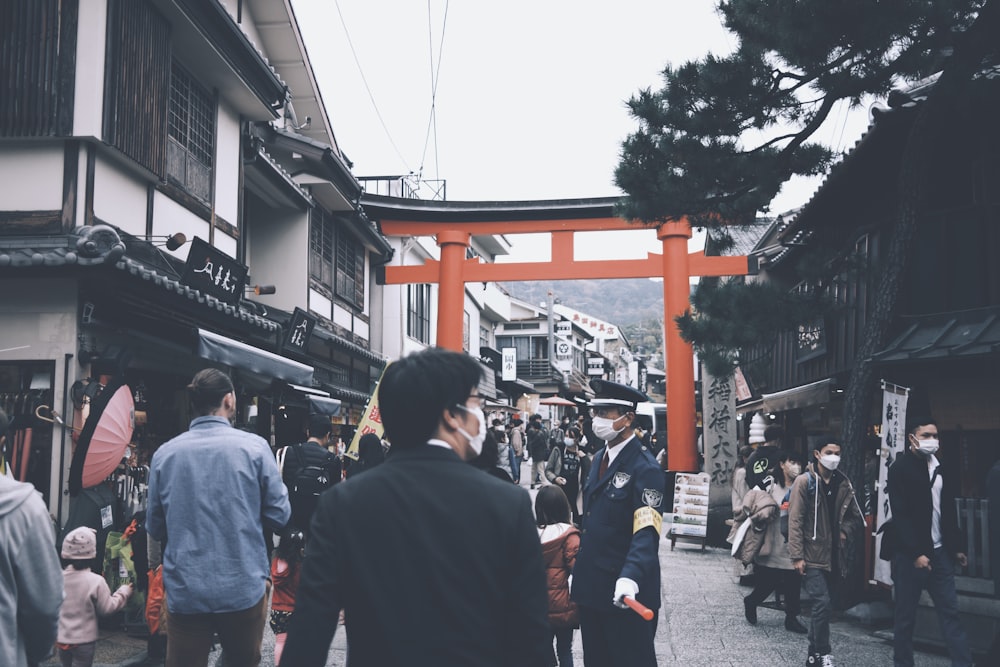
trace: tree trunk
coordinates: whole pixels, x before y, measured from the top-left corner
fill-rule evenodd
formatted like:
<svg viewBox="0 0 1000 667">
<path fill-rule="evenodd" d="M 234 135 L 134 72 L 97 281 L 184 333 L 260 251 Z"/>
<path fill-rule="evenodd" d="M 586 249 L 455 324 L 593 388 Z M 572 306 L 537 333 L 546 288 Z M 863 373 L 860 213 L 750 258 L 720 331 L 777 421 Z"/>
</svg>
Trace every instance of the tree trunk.
<svg viewBox="0 0 1000 667">
<path fill-rule="evenodd" d="M 989 0 L 955 49 L 925 101 L 920 105 L 907 139 L 898 180 L 898 206 L 884 263 L 880 267 L 878 285 L 849 381 L 845 398 L 843 429 L 843 470 L 859 490 L 864 478 L 864 443 L 875 386 L 873 372 L 872 356 L 884 347 L 894 316 L 911 243 L 920 215 L 925 209 L 934 144 L 935 129 L 944 127 L 974 75 L 982 68 L 984 58 L 990 53 L 1000 29 L 1000 0 Z M 863 539 L 858 544 L 857 562 L 863 562 Z M 865 568 L 856 568 L 862 575 Z"/>
</svg>

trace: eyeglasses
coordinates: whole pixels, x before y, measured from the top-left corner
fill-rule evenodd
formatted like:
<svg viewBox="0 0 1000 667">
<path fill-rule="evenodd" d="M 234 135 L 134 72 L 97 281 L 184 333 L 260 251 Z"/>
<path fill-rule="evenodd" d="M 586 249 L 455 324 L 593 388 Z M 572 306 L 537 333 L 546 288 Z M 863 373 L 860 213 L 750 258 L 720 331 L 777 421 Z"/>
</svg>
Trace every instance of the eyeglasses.
<svg viewBox="0 0 1000 667">
<path fill-rule="evenodd" d="M 605 406 L 601 407 L 594 407 L 590 409 L 590 413 L 591 417 L 606 418 L 616 418 L 621 416 L 619 408 L 612 406 Z"/>
</svg>

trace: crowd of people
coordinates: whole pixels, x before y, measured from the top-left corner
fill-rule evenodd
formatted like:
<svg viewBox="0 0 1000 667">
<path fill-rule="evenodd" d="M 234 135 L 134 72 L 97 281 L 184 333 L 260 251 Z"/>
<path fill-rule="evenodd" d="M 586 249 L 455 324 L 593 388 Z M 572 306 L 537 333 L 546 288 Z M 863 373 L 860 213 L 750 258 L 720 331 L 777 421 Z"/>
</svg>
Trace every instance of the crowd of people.
<svg viewBox="0 0 1000 667">
<path fill-rule="evenodd" d="M 265 439 L 232 427 L 237 395 L 227 374 L 211 368 L 197 373 L 188 387 L 195 415 L 188 431 L 161 445 L 152 461 L 147 515 L 150 565 L 162 573 L 163 604 L 155 619 L 170 667 L 205 665 L 217 641 L 227 665 L 258 665 L 265 623 L 275 632 L 275 665 L 324 665 L 338 625 L 346 625 L 351 665 L 407 665 L 419 654 L 422 664 L 571 666 L 574 629 L 580 631 L 586 666 L 657 665 L 653 642 L 661 603 L 659 554 L 665 475 L 636 429 L 636 406 L 648 397 L 631 387 L 595 379 L 588 413 L 570 414 L 547 430 L 538 416 L 487 421 L 479 394 L 480 365 L 467 356 L 431 347 L 389 365 L 377 393 L 386 439 L 370 433 L 360 438 L 357 459 L 344 474 L 327 416 L 310 418 L 305 441 L 273 453 Z M 851 482 L 839 469 L 841 446 L 833 437 L 816 438 L 808 464 L 784 446 L 782 430 L 772 427 L 740 454 L 740 472 L 733 477 L 734 533 L 739 561 L 753 568 L 753 590 L 744 599 L 744 617 L 756 626 L 759 606 L 774 592 L 781 602 L 788 632 L 807 635 L 807 665 L 833 666 L 830 632 L 831 599 L 851 567 L 852 542 L 863 534 L 863 515 Z M 17 667 L 37 664 L 54 650 L 65 667 L 89 667 L 94 661 L 98 617 L 120 611 L 134 592 L 129 583 L 112 591 L 103 577 L 90 571 L 99 555 L 94 528 L 82 527 L 67 533 L 57 554 L 47 510 L 34 488 L 0 476 L 0 614 L 9 629 L 0 642 L 0 663 Z M 889 469 L 888 493 L 894 516 L 890 541 L 895 587 L 894 666 L 913 667 L 914 612 L 922 590 L 930 591 L 954 666 L 972 666 L 968 640 L 957 614 L 955 570 L 966 562 L 953 508 L 957 479 L 935 458 L 940 444 L 933 417 L 913 415 L 907 426 L 907 449 Z M 516 483 L 525 454 L 531 461 L 531 495 Z M 808 625 L 799 618 L 802 588 L 812 603 Z M 205 488 L 226 488 L 224 500 L 203 492 Z M 1000 487 L 1000 463 L 991 482 Z"/>
</svg>

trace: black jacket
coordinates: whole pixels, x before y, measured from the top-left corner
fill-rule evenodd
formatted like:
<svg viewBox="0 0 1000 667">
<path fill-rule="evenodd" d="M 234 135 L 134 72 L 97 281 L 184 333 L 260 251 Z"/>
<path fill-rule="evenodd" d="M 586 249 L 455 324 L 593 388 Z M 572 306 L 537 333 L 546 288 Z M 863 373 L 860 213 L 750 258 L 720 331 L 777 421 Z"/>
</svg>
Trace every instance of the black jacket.
<svg viewBox="0 0 1000 667">
<path fill-rule="evenodd" d="M 912 561 L 922 555 L 930 557 L 933 547 L 931 535 L 932 509 L 931 483 L 926 459 L 908 449 L 889 467 L 887 489 L 891 507 L 896 554 L 901 554 Z M 952 556 L 965 550 L 963 537 L 958 525 L 955 501 L 958 490 L 957 476 L 942 463 L 937 469 L 943 483 L 941 494 L 941 528 L 943 549 Z"/>
<path fill-rule="evenodd" d="M 325 665 L 341 607 L 346 613 L 351 665 L 387 667 L 419 664 L 449 667 L 522 665 L 532 667 L 548 666 L 552 648 L 547 616 L 548 600 L 542 553 L 527 491 L 493 478 L 461 460 L 451 449 L 424 445 L 396 450 L 381 465 L 322 494 L 315 516 L 281 664 L 305 667 Z"/>
<path fill-rule="evenodd" d="M 296 445 L 287 446 L 282 467 L 282 479 L 288 489 L 292 514 L 290 524 L 308 534 L 311 519 L 318 499 L 314 496 L 306 496 L 294 493 L 295 481 L 300 469 L 307 466 L 313 466 L 327 470 L 331 485 L 340 481 L 342 474 L 340 459 L 316 442 L 309 441 Z"/>
</svg>

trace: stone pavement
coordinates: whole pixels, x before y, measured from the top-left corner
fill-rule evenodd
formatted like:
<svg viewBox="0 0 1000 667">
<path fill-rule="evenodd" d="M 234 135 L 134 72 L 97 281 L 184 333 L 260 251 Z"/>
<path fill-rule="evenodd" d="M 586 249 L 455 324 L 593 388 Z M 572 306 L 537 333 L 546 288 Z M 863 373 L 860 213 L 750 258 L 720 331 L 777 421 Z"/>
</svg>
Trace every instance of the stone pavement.
<svg viewBox="0 0 1000 667">
<path fill-rule="evenodd" d="M 743 615 L 742 598 L 751 590 L 738 585 L 733 560 L 726 549 L 708 548 L 703 552 L 699 546 L 679 541 L 672 552 L 665 536 L 660 543 L 660 558 L 663 576 L 663 602 L 655 640 L 659 666 L 680 665 L 684 667 L 779 667 L 805 665 L 807 646 L 806 637 L 785 631 L 783 613 L 763 606 L 759 608 L 757 626 L 749 626 Z M 884 638 L 892 634 L 865 626 L 836 614 L 831 627 L 831 640 L 835 662 L 840 667 L 884 667 L 892 664 L 892 644 Z M 122 633 L 102 633 L 94 667 L 145 665 L 146 640 L 129 638 Z M 346 664 L 346 634 L 341 626 L 332 644 L 327 665 L 340 667 Z M 917 646 L 916 667 L 947 667 L 951 662 L 945 655 Z M 273 634 L 265 628 L 262 665 L 273 665 Z M 579 631 L 574 636 L 574 664 L 583 667 L 583 654 Z M 529 489 L 528 467 L 526 463 L 522 475 L 522 485 L 533 497 L 535 492 Z M 48 661 L 44 667 L 58 667 L 58 661 Z"/>
</svg>

